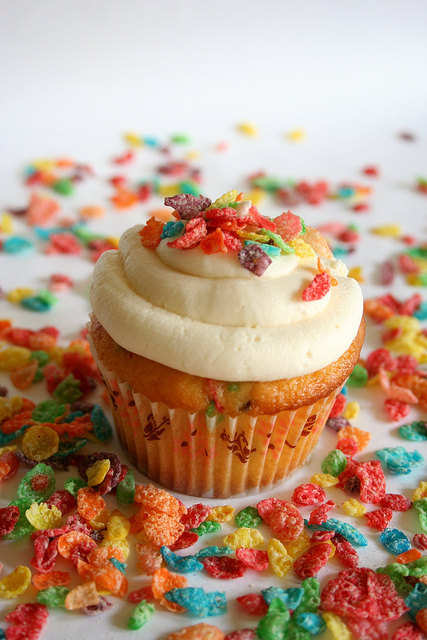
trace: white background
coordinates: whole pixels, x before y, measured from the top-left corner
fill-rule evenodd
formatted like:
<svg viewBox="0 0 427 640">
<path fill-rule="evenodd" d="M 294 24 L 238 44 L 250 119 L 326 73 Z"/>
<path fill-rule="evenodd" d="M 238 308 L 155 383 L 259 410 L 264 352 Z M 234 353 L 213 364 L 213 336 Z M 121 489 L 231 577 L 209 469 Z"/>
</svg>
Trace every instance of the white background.
<svg viewBox="0 0 427 640">
<path fill-rule="evenodd" d="M 261 169 L 284 178 L 328 179 L 333 187 L 346 180 L 374 186 L 370 213 L 356 216 L 345 203 L 329 201 L 320 207 L 303 206 L 295 210 L 313 226 L 332 219 L 360 226 L 362 242 L 346 262 L 364 267 L 364 297 L 386 293 L 377 281 L 378 265 L 404 247 L 397 239 L 380 239 L 369 232 L 373 226 L 389 221 L 401 222 L 403 233 L 414 234 L 421 242 L 426 239 L 427 198 L 414 190 L 416 176 L 427 175 L 427 4 L 420 1 L 246 1 L 60 1 L 0 0 L 0 208 L 26 206 L 29 191 L 22 186 L 21 171 L 34 158 L 68 156 L 95 166 L 97 178 L 79 186 L 73 199 L 59 198 L 65 214 L 74 216 L 81 204 L 101 204 L 107 208 L 107 217 L 92 223 L 92 228 L 113 235 L 144 219 L 160 199 L 118 215 L 109 204 L 107 178 L 118 171 L 109 160 L 124 149 L 122 133 L 129 130 L 165 141 L 175 132 L 185 132 L 193 138 L 189 149 L 200 153 L 196 164 L 203 169 L 203 193 L 214 198 L 231 188 L 246 189 L 245 176 Z M 41 244 L 26 257 L 0 255 L 0 288 L 6 293 L 17 286 L 44 287 L 52 271 L 72 273 L 77 285 L 47 316 L 41 317 L 0 299 L 0 317 L 11 317 L 16 325 L 38 327 L 48 323 L 60 327 L 64 341 L 74 338 L 86 322 L 89 309 L 87 291 L 92 265 L 87 258 L 43 257 Z M 88 638 L 99 632 L 105 639 L 125 637 L 130 606 L 119 602 L 113 612 L 97 619 L 53 611 L 43 638 Z M 375 434 L 370 446 L 359 459 L 371 459 L 377 447 L 401 445 L 395 426 L 384 420 L 380 391 L 351 391 L 351 399 L 360 401 L 361 411 L 354 424 Z M 254 575 L 229 585 L 190 576 L 191 585 L 226 591 L 231 597 L 272 584 L 295 587 L 297 580 L 290 576 L 286 582 Z M 336 438 L 328 431 L 312 461 L 290 482 L 263 494 L 289 498 L 295 485 L 309 480 Z M 153 640 L 194 621 L 158 612 L 154 621 L 139 633 Z M 5 573 L 31 557 L 30 546 L 25 541 L 0 548 Z M 391 560 L 363 522 L 360 529 L 370 538 L 369 547 L 361 552 L 362 564 L 374 568 Z M 389 490 L 411 496 L 413 488 L 426 476 L 425 467 L 405 477 L 387 476 Z M 143 179 L 162 159 L 146 149 L 126 172 Z M 255 619 L 239 615 L 233 603 L 228 616 L 212 620 L 225 631 L 257 624 Z M 410 534 L 418 530 L 415 516 L 396 514 L 392 523 Z M 235 131 L 236 123 L 249 120 L 259 127 L 258 138 L 244 138 Z M 417 291 L 398 278 L 392 290 L 401 299 Z M 370 325 L 364 353 L 379 345 L 379 329 Z M 376 180 L 364 177 L 360 171 L 368 164 L 378 164 L 382 176 Z M 268 197 L 260 207 L 265 214 L 279 215 L 281 206 Z M 289 142 L 285 133 L 302 127 L 307 137 L 298 144 Z M 256 503 L 257 498 L 236 498 L 232 504 L 237 508 Z M 130 568 L 131 589 L 147 583 Z M 416 134 L 416 141 L 406 144 L 397 135 L 404 130 Z M 13 497 L 17 482 L 0 489 L 6 501 Z M 32 231 L 18 221 L 14 231 L 33 239 Z M 327 495 L 341 504 L 346 497 L 332 488 Z M 226 140 L 230 150 L 218 154 L 215 144 Z M 322 578 L 340 569 L 333 560 Z M 0 606 L 7 613 L 15 604 L 4 600 Z M 426 415 L 413 409 L 407 421 Z M 19 601 L 29 601 L 35 597 L 31 589 Z M 219 535 L 211 543 L 222 543 Z M 198 500 L 185 498 L 187 505 Z"/>
</svg>

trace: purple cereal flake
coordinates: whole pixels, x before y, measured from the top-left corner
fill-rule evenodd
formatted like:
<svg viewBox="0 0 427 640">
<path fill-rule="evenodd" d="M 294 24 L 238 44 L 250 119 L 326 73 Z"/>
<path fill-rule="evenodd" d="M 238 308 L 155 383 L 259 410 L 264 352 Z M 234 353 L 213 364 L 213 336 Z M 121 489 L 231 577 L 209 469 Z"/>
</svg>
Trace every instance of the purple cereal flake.
<svg viewBox="0 0 427 640">
<path fill-rule="evenodd" d="M 259 245 L 248 245 L 239 251 L 238 258 L 242 266 L 252 272 L 258 277 L 262 276 L 272 261 L 271 259 Z"/>
<path fill-rule="evenodd" d="M 81 608 L 81 611 L 87 615 L 97 615 L 111 608 L 114 605 L 103 596 L 99 596 L 99 602 L 100 603 Z"/>
<path fill-rule="evenodd" d="M 110 468 L 102 482 L 94 488 L 102 495 L 108 493 L 117 486 L 120 480 L 122 467 L 120 460 L 115 454 L 108 452 L 98 452 L 83 456 L 78 459 L 77 464 L 79 473 L 83 480 L 87 482 L 86 470 L 98 460 L 109 459 L 111 464 Z"/>
<path fill-rule="evenodd" d="M 326 423 L 326 427 L 327 426 L 338 432 L 341 429 L 345 427 L 350 425 L 350 423 L 345 417 L 341 416 L 337 416 L 335 417 L 329 418 Z"/>
<path fill-rule="evenodd" d="M 386 286 L 392 284 L 395 275 L 395 271 L 393 263 L 389 259 L 381 265 L 380 278 L 380 284 Z"/>
<path fill-rule="evenodd" d="M 0 385 L 0 397 L 6 397 L 8 394 L 8 390 L 6 386 Z"/>
<path fill-rule="evenodd" d="M 165 197 L 164 204 L 171 207 L 180 214 L 180 218 L 183 220 L 191 220 L 202 212 L 204 212 L 211 203 L 211 201 L 208 197 L 200 196 L 196 197 L 190 194 L 178 194 L 172 197 Z"/>
</svg>

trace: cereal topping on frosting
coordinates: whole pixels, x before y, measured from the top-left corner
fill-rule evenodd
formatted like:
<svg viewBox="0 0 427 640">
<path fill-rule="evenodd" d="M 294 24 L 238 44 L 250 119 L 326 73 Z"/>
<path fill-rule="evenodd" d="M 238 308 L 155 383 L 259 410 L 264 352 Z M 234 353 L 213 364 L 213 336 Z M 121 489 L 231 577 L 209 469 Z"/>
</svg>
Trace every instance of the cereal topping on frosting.
<svg viewBox="0 0 427 640">
<path fill-rule="evenodd" d="M 155 248 L 164 237 L 176 238 L 167 243 L 170 248 L 189 249 L 199 246 L 204 254 L 235 252 L 241 265 L 260 278 L 276 256 L 294 254 L 302 258 L 314 255 L 313 249 L 298 236 L 306 232 L 304 221 L 290 211 L 284 212 L 275 220 L 262 216 L 250 200 L 244 200 L 244 194 L 231 190 L 212 203 L 208 197 L 183 194 L 165 198 L 165 205 L 170 206 L 174 209 L 173 214 L 177 222 L 172 221 L 165 224 L 151 218 L 140 232 L 142 246 Z"/>
</svg>

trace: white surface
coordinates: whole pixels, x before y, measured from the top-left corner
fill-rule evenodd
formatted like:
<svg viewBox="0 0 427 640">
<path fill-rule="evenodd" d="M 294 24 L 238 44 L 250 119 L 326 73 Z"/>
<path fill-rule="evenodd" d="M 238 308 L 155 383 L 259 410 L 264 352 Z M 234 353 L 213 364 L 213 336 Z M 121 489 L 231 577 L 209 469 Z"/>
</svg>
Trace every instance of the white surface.
<svg viewBox="0 0 427 640">
<path fill-rule="evenodd" d="M 20 170 L 33 159 L 67 155 L 96 167 L 96 177 L 79 186 L 73 199 L 61 199 L 64 215 L 74 216 L 82 204 L 102 204 L 109 210 L 106 217 L 91 224 L 91 229 L 114 235 L 145 219 L 150 210 L 162 204 L 160 198 L 122 213 L 114 211 L 107 200 L 113 192 L 104 179 L 123 170 L 108 161 L 123 150 L 120 135 L 128 130 L 167 141 L 172 132 L 184 131 L 193 137 L 191 148 L 201 153 L 194 163 L 203 169 L 203 192 L 213 198 L 232 188 L 246 189 L 245 176 L 261 169 L 284 178 L 328 179 L 333 187 L 346 180 L 374 186 L 370 213 L 355 215 L 344 202 L 328 201 L 319 207 L 301 206 L 295 209 L 312 227 L 331 220 L 358 224 L 363 241 L 346 261 L 349 266 L 362 265 L 365 278 L 364 293 L 366 298 L 391 290 L 377 285 L 378 265 L 404 247 L 398 240 L 370 235 L 371 227 L 390 221 L 401 222 L 403 233 L 415 235 L 421 243 L 426 237 L 427 197 L 414 191 L 415 176 L 427 174 L 426 4 L 418 1 L 360 2 L 209 2 L 82 2 L 12 2 L 0 1 L 0 70 L 2 86 L 0 97 L 0 207 L 22 207 L 28 202 L 28 190 L 21 185 Z M 49 323 L 60 327 L 64 343 L 77 336 L 89 313 L 88 284 L 93 264 L 86 258 L 44 256 L 39 242 L 36 251 L 24 257 L 0 255 L 0 287 L 6 292 L 18 286 L 45 287 L 51 272 L 67 272 L 76 279 L 75 290 L 59 295 L 59 304 L 49 313 L 41 316 L 0 300 L 0 317 L 11 317 L 17 326 L 38 328 Z M 87 618 L 75 613 L 52 612 L 42 640 L 101 637 L 106 639 L 128 637 L 125 626 L 132 605 L 115 600 L 114 609 L 101 617 Z M 226 583 L 190 575 L 190 585 L 228 592 L 230 615 L 211 620 L 225 631 L 256 625 L 256 619 L 238 612 L 233 597 L 271 585 L 295 587 L 298 581 L 291 574 L 284 580 L 248 572 L 243 579 Z M 374 432 L 370 446 L 358 459 L 371 459 L 377 447 L 411 445 L 398 439 L 397 426 L 384 420 L 380 390 L 350 390 L 350 399 L 360 401 L 361 411 L 353 425 Z M 289 498 L 295 485 L 309 480 L 335 442 L 334 434 L 327 431 L 310 463 L 291 480 L 263 494 Z M 169 632 L 197 621 L 158 610 L 155 619 L 140 632 L 144 638 L 164 640 Z M 360 530 L 369 537 L 369 547 L 360 550 L 361 565 L 375 568 L 392 559 L 378 544 L 379 533 L 371 532 L 361 521 Z M 28 563 L 32 553 L 27 540 L 0 547 L 4 575 L 20 562 Z M 125 172 L 140 179 L 152 176 L 163 156 L 145 149 Z M 425 466 L 404 477 L 387 475 L 388 490 L 409 496 L 426 474 Z M 410 534 L 419 530 L 415 514 L 395 514 L 391 524 Z M 253 121 L 260 129 L 259 138 L 249 139 L 234 132 L 236 122 Z M 369 325 L 364 353 L 380 345 L 380 328 Z M 416 292 L 398 277 L 391 291 L 401 300 Z M 130 590 L 150 582 L 134 572 L 134 554 L 129 559 Z M 306 141 L 292 145 L 283 134 L 300 126 L 306 131 Z M 281 213 L 281 207 L 267 198 L 259 209 L 268 216 Z M 369 164 L 379 165 L 380 179 L 363 177 L 360 169 Z M 5 503 L 15 495 L 17 479 L 0 488 Z M 334 559 L 320 574 L 321 582 L 341 568 Z M 253 497 L 230 500 L 237 510 L 258 500 Z M 405 130 L 417 135 L 415 143 L 404 142 L 396 135 Z M 332 488 L 326 494 L 340 505 L 347 496 Z M 14 231 L 33 238 L 33 233 L 17 219 Z M 15 601 L 1 601 L 0 610 L 7 614 L 15 605 Z M 225 139 L 230 150 L 219 154 L 213 146 Z M 426 417 L 415 408 L 404 422 Z M 36 594 L 31 588 L 18 601 L 32 601 Z M 209 538 L 209 544 L 221 543 L 223 534 Z M 28 392 L 27 396 L 44 397 L 43 392 Z M 188 505 L 200 500 L 183 498 Z M 223 535 L 232 529 L 225 524 Z"/>
</svg>

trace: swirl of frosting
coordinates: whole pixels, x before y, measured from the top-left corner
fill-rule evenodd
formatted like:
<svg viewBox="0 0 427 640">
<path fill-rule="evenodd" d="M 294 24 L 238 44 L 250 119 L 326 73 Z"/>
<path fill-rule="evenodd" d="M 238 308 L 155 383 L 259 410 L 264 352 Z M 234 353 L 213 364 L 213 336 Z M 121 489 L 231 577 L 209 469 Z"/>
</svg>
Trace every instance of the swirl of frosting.
<svg viewBox="0 0 427 640">
<path fill-rule="evenodd" d="M 241 266 L 235 252 L 206 255 L 198 247 L 188 250 L 168 248 L 168 240 L 163 240 L 155 251 L 141 245 L 139 233 L 141 226 L 136 226 L 124 233 L 120 240 L 119 250 L 104 252 L 95 266 L 90 295 L 95 314 L 106 330 L 119 345 L 130 351 L 170 367 L 198 376 L 231 381 L 268 381 L 308 374 L 327 366 L 346 351 L 357 333 L 361 319 L 363 306 L 361 291 L 356 281 L 346 277 L 347 270 L 340 261 L 322 260 L 338 282 L 322 299 L 307 302 L 302 300 L 302 293 L 317 272 L 317 257 L 299 259 L 295 254 L 276 257 L 262 276 L 258 277 Z"/>
</svg>

